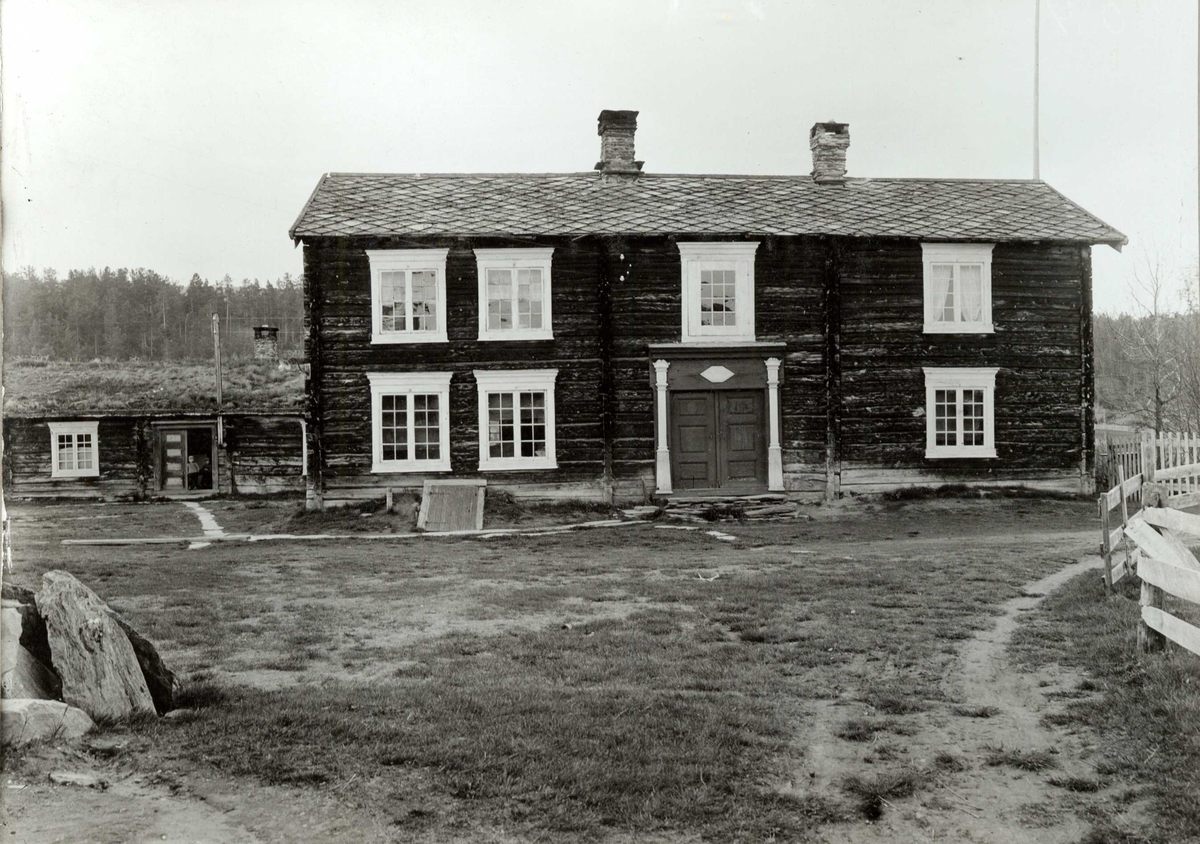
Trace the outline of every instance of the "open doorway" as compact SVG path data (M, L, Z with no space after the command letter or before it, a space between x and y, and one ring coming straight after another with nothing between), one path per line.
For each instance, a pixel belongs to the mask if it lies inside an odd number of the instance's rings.
M160 433L160 467L161 489L166 492L202 492L215 490L215 442L214 429L210 426L192 426L184 428L163 428Z

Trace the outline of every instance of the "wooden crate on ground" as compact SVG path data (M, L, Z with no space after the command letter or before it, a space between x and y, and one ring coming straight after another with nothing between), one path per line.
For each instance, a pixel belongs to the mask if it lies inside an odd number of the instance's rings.
M469 531L482 529L486 481L474 479L424 481L422 498L418 518L418 529L433 532Z

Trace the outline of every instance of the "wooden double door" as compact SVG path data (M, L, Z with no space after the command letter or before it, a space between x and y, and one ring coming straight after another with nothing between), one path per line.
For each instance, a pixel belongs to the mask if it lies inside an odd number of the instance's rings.
M670 404L670 448L674 488L678 490L695 489L717 489L735 491L756 491L766 488L766 421L764 413L764 392L759 390L717 390L705 391L672 392Z

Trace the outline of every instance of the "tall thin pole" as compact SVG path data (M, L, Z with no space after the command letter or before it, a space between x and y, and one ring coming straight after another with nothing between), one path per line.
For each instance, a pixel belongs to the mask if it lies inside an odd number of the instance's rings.
M1035 37L1034 41L1035 51L1034 74L1034 104L1033 127L1033 179L1040 180L1040 155L1039 132L1040 104L1040 0L1035 0Z
M220 340L220 317L218 313L212 313L212 331L214 342L215 376L217 408L219 412L222 405L222 360Z

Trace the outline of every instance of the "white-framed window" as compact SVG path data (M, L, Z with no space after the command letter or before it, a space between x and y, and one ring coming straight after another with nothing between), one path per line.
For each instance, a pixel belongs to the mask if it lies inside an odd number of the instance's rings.
M755 341L754 306L754 265L758 242L684 242L677 244L681 255L682 271L682 342Z
M417 250L367 250L371 274L372 320L371 342L375 344L392 343L447 342L446 319L446 263L447 249L421 249Z
M479 340L529 340L552 339L551 263L553 248L516 248L512 249L474 249L478 268L479 292Z
M924 333L992 333L991 258L994 244L942 243L923 243L924 307Z
M480 446L480 471L557 469L555 438L555 386L558 369L536 370L474 371L478 387Z
M379 473L404 472L437 472L451 470L449 446L449 399L451 372L394 373L368 372L367 376L370 383L372 410L372 471Z
M52 478L95 477L99 475L98 458L98 422L94 421L88 422L50 422Z
M976 457L989 458L996 457L994 434L994 393L997 368L937 368L925 367L925 373L927 435L926 458Z

